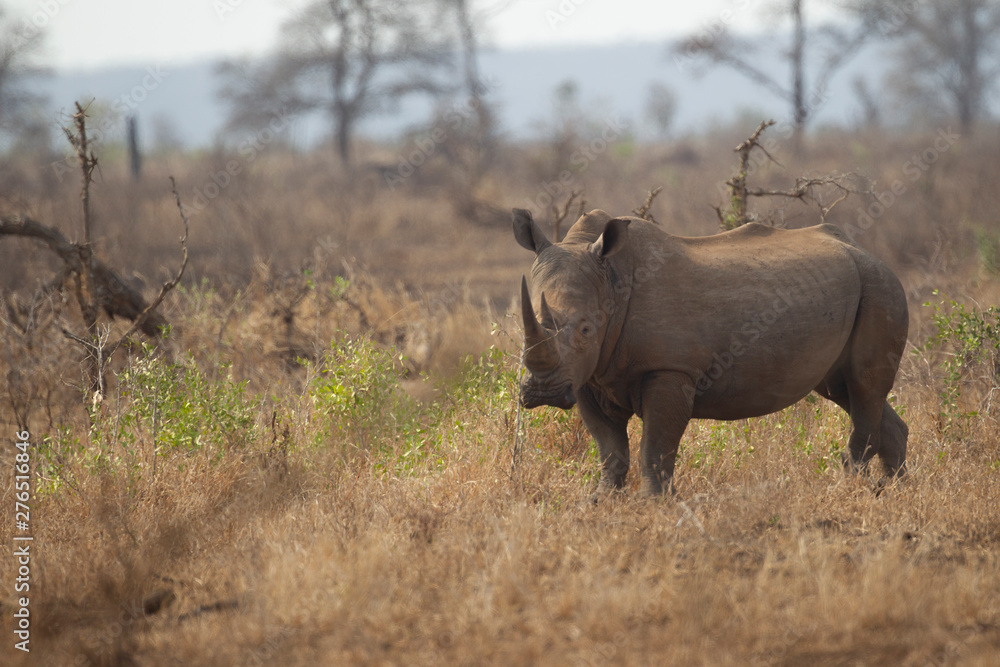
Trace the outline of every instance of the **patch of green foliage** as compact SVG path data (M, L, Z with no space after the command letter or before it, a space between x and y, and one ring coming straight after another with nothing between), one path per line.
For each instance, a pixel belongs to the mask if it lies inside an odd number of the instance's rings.
M212 380L203 373L190 357L176 364L154 354L148 347L143 357L133 361L117 377L117 384L112 397L96 396L88 406L89 428L86 439L82 439L72 428L62 427L42 441L39 448L39 492L56 492L66 485L72 486L74 469L96 474L114 473L127 475L130 488L134 488L145 472L140 461L140 453L150 447L157 458L168 458L182 466L189 455L202 451L218 461L228 450L241 449L259 436L258 416L262 410L259 397L246 395L246 382L236 382L227 374Z
M151 450L161 465L181 465L197 452L216 463L229 453L265 441L265 413L298 415L302 438L290 441L290 449L319 447L363 454L375 470L399 475L414 471L419 463L444 467L447 454L463 444L484 442L486 425L505 424L512 435L516 411L518 365L500 349L492 348L480 356L468 358L455 378L438 387L437 399L425 403L412 398L402 384L410 379L403 356L366 338L335 340L318 362L302 362L306 376L302 395L275 396L267 410L261 396L248 394L248 382L234 380L224 365L209 377L188 357L173 363L148 350L119 373L111 395L95 399L88 408L89 430L84 437L71 427L60 428L39 444L39 492L52 494L75 484L74 474L113 474L127 477L130 489L148 478Z
M738 196L734 194L730 198L728 207L725 211L719 210L721 228L725 231L731 231L745 224L747 222L739 212L742 205Z
M86 443L81 441L75 434L72 428L65 426L58 426L54 432L43 437L37 445L36 482L35 490L38 495L46 495L58 493L63 487L72 482L72 471L74 463L85 458L87 451Z
M437 399L423 404L408 395L402 385L408 374L403 365L404 358L393 351L384 349L367 339L341 341L334 344L316 368L307 390L313 446L344 447L363 452L372 458L374 468L403 474L429 459L436 465L444 465L444 454L453 449L459 441L483 442L484 434L476 428L483 420L508 415L516 395L516 371L501 349L492 348L480 356L467 359L454 380L439 386Z
M976 245L981 263L986 270L993 274L1000 273L1000 235L994 232L981 227L975 227L973 231Z
M187 453L208 448L218 457L227 449L241 448L257 438L260 397L247 395L247 381L234 381L225 365L220 369L226 374L211 381L190 357L179 363L171 363L158 356L148 355L132 364L119 377L119 391L128 405L120 414L114 408L94 415L95 438L100 442L109 438L133 445L138 434L147 434L157 454Z
M368 450L380 441L394 437L412 418L413 406L403 394L400 386L405 374L396 361L402 362L403 357L380 347L367 338L355 340L347 339L333 343L315 369L307 390L311 411L313 444L322 445L337 441Z
M928 301L923 305L934 310L932 317L935 331L923 345L917 348L917 353L925 355L936 351L942 355L939 366L943 372L943 385L940 391L941 403L940 415L944 431L950 429L964 419L978 415L977 411L963 411L959 404L963 389L971 383L974 372L986 377L991 386L995 386L1000 378L1000 307L991 306L985 310L966 306L953 300L934 303Z
M782 447L790 443L795 453L809 461L818 474L824 474L829 470L838 468L851 426L847 414L827 401L811 393L803 401L776 413L756 418L732 421L695 421L690 428L691 435L683 441L680 449L683 465L694 469L714 467L724 463L738 470L747 458L756 455L760 446L779 446L767 440L780 441Z
M454 447L457 439L470 440L478 444L483 443L485 435L478 426L485 421L499 420L510 428L514 427L514 416L518 389L517 368L509 357L500 348L492 347L480 356L471 356L466 359L455 380L440 387L440 398L425 410L428 437L422 445L434 445L441 449Z

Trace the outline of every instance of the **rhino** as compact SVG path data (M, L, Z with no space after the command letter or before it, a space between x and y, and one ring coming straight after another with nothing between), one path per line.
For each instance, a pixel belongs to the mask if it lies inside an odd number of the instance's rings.
M788 231L754 223L707 237L675 237L647 220L594 210L580 217L557 244L549 240L527 210L513 209L513 231L518 244L535 253L530 282L522 275L521 304L525 343L519 401L527 409L548 405L568 410L575 405L598 447L601 465L599 490L622 490L629 466L628 421L636 415L644 422L640 450L641 493L653 496L674 491L673 475L679 443L690 419L737 420L777 412L814 391L849 413L853 428L843 460L849 471L860 471L877 454L889 478L904 474L908 428L887 400L907 340L909 308L901 283L886 265L853 244L839 228L828 224Z

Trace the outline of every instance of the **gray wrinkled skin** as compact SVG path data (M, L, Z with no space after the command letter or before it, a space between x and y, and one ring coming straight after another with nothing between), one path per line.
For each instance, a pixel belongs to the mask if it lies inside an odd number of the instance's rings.
M613 218L597 209L579 218L561 243L550 243L526 210L514 209L514 234L520 244L536 253L530 283L522 279L522 315L525 329L527 373L521 387L521 402L527 409L546 404L566 409L576 406L599 447L602 462L601 489L621 489L629 466L628 421L635 414L645 422L640 446L642 491L655 496L671 488L677 447L690 418L730 420L763 415L784 409L813 391L838 404L850 415L853 427L844 464L854 471L878 454L890 477L904 473L908 429L887 401L907 338L908 316L905 294L898 280L883 263L852 245L836 227L825 225L797 230L779 230L753 223L713 237L690 238L671 236L655 225L637 218Z

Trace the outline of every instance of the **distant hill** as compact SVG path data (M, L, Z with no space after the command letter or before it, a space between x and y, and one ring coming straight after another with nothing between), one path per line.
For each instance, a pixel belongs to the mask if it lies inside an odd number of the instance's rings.
M680 133L705 131L714 124L729 122L749 110L784 120L788 113L786 104L732 71L685 62L678 66L663 43L640 43L586 48L582 47L485 52L480 59L483 76L493 83L492 97L499 103L500 120L508 135L529 138L552 113L555 87L568 80L576 82L580 102L596 119L618 114L629 120L633 130L642 135L644 107L649 86L654 81L666 84L677 93L678 101L674 130ZM143 143L150 144L153 136L173 136L187 147L211 146L225 122L226 108L217 97L216 63L206 62L174 67L121 67L91 71L62 71L39 81L37 86L49 96L54 129L62 111L67 113L75 100L97 99L100 104L138 114ZM876 48L864 49L833 81L828 99L812 124L849 125L859 115L859 106L851 82L863 75L876 90L886 68ZM365 120L361 132L375 138L388 138L427 120L432 105L427 100L409 99L401 106L400 114L379 116ZM309 146L328 135L324 119L314 118L294 124L293 139L300 146ZM757 63L780 72L786 67L779 61Z

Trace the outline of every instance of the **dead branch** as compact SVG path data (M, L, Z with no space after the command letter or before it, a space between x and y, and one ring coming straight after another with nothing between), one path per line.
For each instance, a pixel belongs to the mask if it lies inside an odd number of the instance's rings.
M107 364L107 359L104 353L106 342L110 336L110 327L105 327L104 331L98 330L93 333L90 339L80 337L63 327L61 331L65 337L81 345L86 352L90 362L88 369L88 380L92 394L91 398L92 404L95 408L102 402L105 392L104 370Z
M76 150L82 173L81 199L83 210L83 243L70 242L59 230L23 216L0 217L0 236L21 236L41 241L62 260L63 266L36 294L36 300L63 287L68 280L72 280L74 292L81 311L86 333L80 336L63 329L63 334L83 347L87 354L88 368L87 373L90 389L98 401L104 393L104 373L108 362L123 342L139 330L151 338L162 336L168 322L156 310L167 293L177 285L186 267L188 259L187 243L189 223L180 201L175 182L171 176L172 190L185 228L181 241L183 257L181 266L174 278L164 283L157 297L150 303L121 279L118 274L95 256L91 247L92 233L89 190L98 161L89 146L86 130L86 113L78 102L74 119L76 130L64 128L67 138ZM98 329L98 314L101 309L111 318L120 317L133 321L128 330L112 344L108 344L111 329L107 328L103 332Z
M77 101L76 106L77 111L73 117L76 133L69 128L63 128L67 138L76 150L81 172L81 195L84 239L82 244L75 244L80 261L80 269L74 273L74 290L91 344L86 349L91 352L102 344L97 326L100 296L100 290L97 284L97 260L93 255L91 230L90 187L97 161L89 145L86 130L86 114L82 106ZM101 355L90 354L90 363L88 372L90 388L97 394L104 395L104 381Z
M166 321L158 314L154 313L168 293L176 287L182 277L188 262L188 249L186 245L189 233L189 220L184 211L177 189L174 177L170 176L172 191L184 228L183 235L179 238L182 252L182 262L174 277L163 284L156 298L136 315L130 328L112 345L105 348L104 359L110 359L124 341L132 335L154 317L164 323L160 326L166 326Z
M821 223L825 223L827 217L833 208L852 194L872 194L871 186L863 190L851 186L848 182L857 178L856 174L850 172L845 174L828 176L816 178L798 177L793 187L787 190L773 190L757 188L745 190L748 197L781 197L797 199L807 204L811 202L817 206ZM832 188L837 194L836 198L828 205L824 203L822 193L823 187Z
M85 263L81 256L81 246L67 240L60 231L32 219L12 216L0 218L0 236L18 236L32 238L43 241L65 264L54 277L41 288L41 294L47 294L60 288L68 278L86 272ZM92 258L92 284L95 289L96 305L112 318L118 317L135 321L149 306L141 294L132 289L117 273L97 258ZM160 337L162 328L168 324L159 313L151 313L139 325L143 333L151 337Z
M77 112L72 116L77 130L76 135L67 127L62 128L67 138L77 151L77 155L81 168L82 180L81 195L83 215L84 245L89 246L91 242L91 221L89 188L93 178L93 172L97 166L98 160L89 146L86 130L86 116L85 111L78 101L75 105Z
M749 138L738 144L734 151L740 154L740 161L741 173L745 172L748 166L750 153L754 147L758 147L764 152L767 157L780 166L780 164L758 141L761 134L768 128L776 124L774 120L773 119L766 121L762 121Z
M657 195L662 191L662 185L648 192L645 200L641 207L632 211L635 215L635 216L654 223L659 224L652 215L650 211L652 204Z
M560 229L562 221L568 216L570 208L575 200L580 196L580 210L582 211L584 201L582 197L582 191L573 190L561 210L557 203L554 202L551 207L551 212L553 219L552 228L553 226L553 242L560 242Z
M748 212L749 197L779 197L797 199L805 204L814 203L817 207L821 223L825 222L832 209L851 194L871 194L871 187L859 190L850 183L858 178L856 174L849 173L819 177L797 177L792 187L786 190L779 190L749 187L747 181L750 171L751 153L757 147L770 161L782 166L760 143L760 135L775 122L771 120L762 122L751 135L734 149L739 155L739 163L736 175L726 182L730 192L729 210L725 212L721 206L713 206L724 231L734 229L752 221L755 217ZM834 190L835 197L831 203L825 203L824 191Z
M14 216L6 216L0 219L0 235L8 235L35 238L42 241L66 263L72 265L76 268L79 264L79 255L76 244L70 242L56 229L49 227L29 218Z
M737 174L727 181L732 195L730 205L731 211L728 216L724 215L720 207L715 207L720 223L724 230L729 230L743 225L752 220L747 212L747 179L749 174L750 156L754 148L760 148L768 158L777 163L775 159L760 145L759 138L765 130L775 124L774 119L766 121L762 121L749 138L738 144L734 150L739 154L739 163Z

